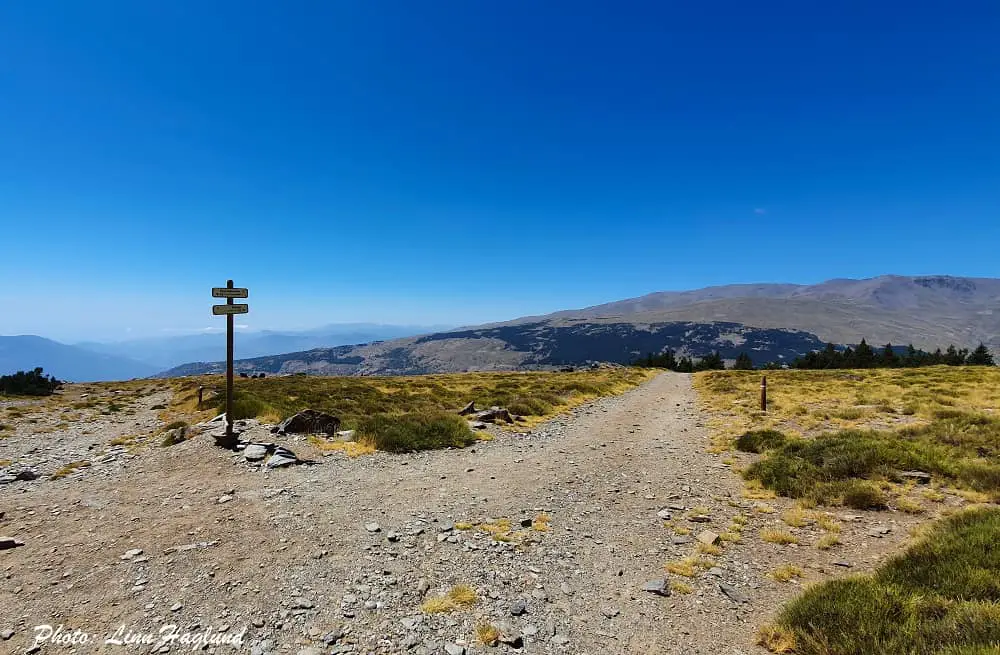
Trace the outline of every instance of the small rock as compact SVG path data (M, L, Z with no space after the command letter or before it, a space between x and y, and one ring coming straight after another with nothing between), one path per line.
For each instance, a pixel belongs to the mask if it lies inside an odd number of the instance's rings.
M364 526L366 530L371 533L376 533L381 531L381 527L378 523L374 522L368 522Z
M665 508L657 512L657 516L661 519L665 520L669 520L672 518L672 514L670 510Z
M291 451L285 448L279 446L275 450L274 454L269 459L266 464L266 468L272 469L282 467L286 467L298 463L299 461L296 455Z
M846 568L850 568L854 565L848 561L840 560L839 561L835 561L834 560L833 565Z
M449 655L465 655L466 651L464 647L453 643L449 642L444 645L445 652Z
M621 611L617 608L611 607L603 607L601 610L602 615L609 619L613 618L619 615Z
M707 545L716 545L721 542L721 538L718 534L708 530L706 530L697 535L697 540L701 543Z
M394 543L399 541L400 540L400 536L396 533L392 531L391 531L387 533L386 537L389 542L393 542Z
M702 515L696 515L689 517L689 521L699 523L706 523L711 521L711 516L700 514Z
M747 595L734 587L725 583L720 582L719 587L720 591L731 600L737 603L748 603L749 599Z
M170 607L170 611L175 612L179 611L183 607L181 603L176 603Z
M291 609L310 609L314 607L313 602L305 598L301 597L297 597L292 599Z
M297 655L322 655L322 651L318 648L314 647L305 647L297 650Z
M551 643L558 645L564 645L568 644L570 640L568 636L560 634L555 634L551 639Z
M902 478L915 480L917 484L929 484L931 480L931 474L926 472L913 470L914 471L903 471L900 475Z
M658 579L650 580L643 584L642 589L643 591L665 597L670 596L671 593L667 581L662 578Z
M519 616L524 615L527 611L527 603L522 599L518 599L513 602L510 607L510 612L512 616Z
M567 583L563 581L560 586L561 591L566 595L574 595L574 589Z
M0 537L0 550L10 549L24 545L24 542L20 541L11 537Z
M10 629L5 629L0 632L0 639L5 641L11 639L15 634L14 630Z
M119 558L122 560L129 560L133 558L143 554L143 549L132 549L127 551Z
M690 543L693 541L691 537L686 535L675 535L672 539L672 544L677 545L682 545Z
M502 622L498 625L499 637L499 641L503 643L519 649L523 646L523 640L521 632L517 630L508 623Z
M217 503L220 504L224 504L229 502L233 500L233 496L231 495L226 494L218 498Z

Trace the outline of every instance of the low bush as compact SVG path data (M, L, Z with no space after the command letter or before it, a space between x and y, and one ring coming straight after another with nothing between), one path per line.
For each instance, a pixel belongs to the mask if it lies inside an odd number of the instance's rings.
M29 371L19 371L13 374L0 376L0 394L11 395L44 396L50 395L63 384L52 376L45 375L41 366Z
M893 432L848 430L822 435L812 439L788 439L773 431L750 432L740 437L737 444L741 449L753 452L764 452L764 457L747 468L744 475L781 495L796 498L807 498L826 503L837 501L860 509L885 506L885 499L876 486L858 481L877 479L898 480L899 471L917 469L947 478L956 485L988 494L1000 494L1000 464L996 463L1000 452L1000 421L988 416L959 412L950 413L923 426L906 428Z
M359 435L364 439L371 439L379 450L394 452L405 452L453 447L460 448L473 444L476 440L464 418L443 412L396 414L381 413L361 419L358 426Z
M738 438L736 442L736 447L742 452L760 453L780 447L786 443L788 439L784 434L775 430L761 430L759 431L752 431L745 433Z
M830 581L811 588L782 611L775 624L761 631L761 644L770 645L774 634L787 634L798 655L829 655L863 653L874 655L895 655L901 653L995 653L1000 634L1000 508L979 508L957 514L941 522L922 540L878 569L874 575Z

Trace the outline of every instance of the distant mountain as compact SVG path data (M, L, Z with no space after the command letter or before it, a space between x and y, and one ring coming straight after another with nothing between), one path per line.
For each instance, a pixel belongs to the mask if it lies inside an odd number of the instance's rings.
M0 336L0 374L7 374L22 370L29 370L40 367L60 380L77 382L105 380L122 380L153 375L157 369L150 365L123 357L98 353L32 335Z
M875 345L912 343L920 348L935 348L950 345L974 347L981 341L1000 352L1000 279L955 277L938 275L911 277L888 275L864 280L836 279L815 285L755 284L712 287L693 291L661 292L577 310L570 310L539 317L527 317L514 322L557 321L568 319L583 319L612 322L626 320L639 322L686 321L698 322L729 321L762 328L786 328L806 331L832 343L857 343L862 337Z
M439 331L449 326L424 326L386 325L367 323L330 324L305 331L272 331L238 332L234 344L235 357L250 358L324 347L366 343ZM194 361L213 361L225 356L226 337L224 333L181 335L140 339L109 343L86 342L74 345L96 352L130 358L150 365L159 370Z
M399 375L487 370L541 369L598 362L628 363L645 354L659 352L668 347L683 355L701 357L717 349L726 359L735 359L740 352L747 352L758 365L773 360L790 360L824 345L813 335L792 330L750 328L734 323L663 323L640 325L629 323L595 323L582 320L569 324L555 325L539 322L459 330L358 346L347 346L240 360L234 364L238 372L280 374L303 373L326 375ZM224 372L225 362L187 364L162 373L164 377Z
M790 358L829 343L855 344L865 337L872 346L913 344L919 348L974 347L981 341L1000 354L1000 279L941 276L886 276L863 280L836 279L815 285L773 284L732 285L678 292L661 292L587 308L361 346L315 349L241 361L240 370L279 373L307 372L321 374L393 374L550 367L592 361L628 362L640 355L669 347L696 358L718 348L726 359L746 350L757 363ZM164 375L181 375L222 370L219 363L192 363L169 370Z

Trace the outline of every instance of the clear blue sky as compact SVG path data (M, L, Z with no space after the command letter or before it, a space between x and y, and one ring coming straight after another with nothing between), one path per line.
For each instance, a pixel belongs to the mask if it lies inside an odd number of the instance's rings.
M0 334L33 333L65 339L153 334L211 326L209 288L231 277L251 289L251 327L282 328L346 321L468 324L599 303L661 290L750 281L815 282L834 277L927 273L1000 276L1000 2L603 2L346 0L272 2L172 0L168 2L11 0L0 12Z

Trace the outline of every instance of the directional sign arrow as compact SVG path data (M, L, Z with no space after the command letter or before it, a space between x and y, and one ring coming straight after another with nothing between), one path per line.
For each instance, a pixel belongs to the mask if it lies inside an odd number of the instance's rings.
M219 298L248 298L248 288L212 288L212 297Z
M243 314L248 313L248 304L224 304L222 305L212 305L212 311L213 315Z

